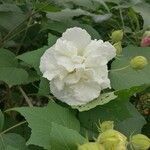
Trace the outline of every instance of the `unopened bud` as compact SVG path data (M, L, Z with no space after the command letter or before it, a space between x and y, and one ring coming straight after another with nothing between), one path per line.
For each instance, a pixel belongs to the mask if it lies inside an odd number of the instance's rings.
M82 145L78 146L78 150L104 150L103 146L101 144L94 142L88 142L90 143L86 143Z
M123 38L123 31L121 30L117 30L113 32L112 31L111 39L113 43L116 43L122 40Z
M115 128L114 127L114 122L112 121L104 121L104 123L103 121L101 125L100 123L100 130L101 132L105 132L107 130Z
M119 55L122 53L122 47L121 42L118 42L113 45L114 46L116 50L116 54Z
M126 150L127 140L127 139L124 135L119 132L115 130L109 129L111 130L108 130L100 134L97 140L97 142L98 142L103 145L104 149L107 150Z
M139 70L144 68L148 63L147 59L145 57L141 56L137 56L133 58L132 58L130 62L131 67L134 69L135 69Z
M150 31L145 31L143 35L143 37L150 37Z
M133 136L132 135L131 142L131 143L135 150L148 150L149 147L150 149L150 139L146 136L142 134L138 134Z
M148 37L143 37L141 41L141 45L140 43L141 47L146 47L150 46L150 36Z

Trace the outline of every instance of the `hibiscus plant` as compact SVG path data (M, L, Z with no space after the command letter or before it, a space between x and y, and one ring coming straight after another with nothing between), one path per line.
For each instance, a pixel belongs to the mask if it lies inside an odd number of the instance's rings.
M150 0L130 0L126 1L122 0L35 0L32 1L28 0L0 0L0 150L146 150L150 148L150 73L150 23L149 19L150 11Z

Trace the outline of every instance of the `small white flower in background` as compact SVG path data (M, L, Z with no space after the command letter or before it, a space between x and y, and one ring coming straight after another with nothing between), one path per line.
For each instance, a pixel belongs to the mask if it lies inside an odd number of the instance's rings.
M43 74L43 77L47 78L50 82L50 87L51 91L56 98L70 105L80 105L85 104L91 101L96 98L100 95L101 90L108 88L110 88L110 81L108 77L108 71L107 64L111 59L115 57L116 51L114 47L108 42L104 42L101 40L91 40L91 36L87 32L86 30L76 27L65 30L61 38L58 39L56 43L45 52L41 58L40 65L40 69Z

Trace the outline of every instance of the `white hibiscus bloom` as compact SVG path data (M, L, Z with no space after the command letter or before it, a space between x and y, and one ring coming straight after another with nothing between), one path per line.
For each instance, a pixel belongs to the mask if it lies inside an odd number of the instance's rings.
M70 105L80 105L85 104L91 101L96 98L100 95L101 90L112 87L110 85L110 81L108 77L108 73L107 64L111 59L115 57L116 51L114 47L108 42L104 42L101 40L91 40L91 36L87 32L86 30L76 27L65 30L67 31L63 33L61 38L58 39L56 43L45 52L41 58L40 65L40 69L43 74L43 77L47 78L50 82L50 87L51 91L56 98Z

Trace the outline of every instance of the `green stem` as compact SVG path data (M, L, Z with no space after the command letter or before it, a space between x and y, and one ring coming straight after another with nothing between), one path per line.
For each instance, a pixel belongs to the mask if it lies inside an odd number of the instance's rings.
M109 70L110 71L120 71L125 69L129 67L131 65L127 65L127 66L121 68Z
M29 107L33 107L33 105L30 100L30 99L26 94L23 89L19 86L20 87L18 87L23 96L25 100L29 106Z
M9 131L21 125L26 123L28 121L24 121L22 122L21 122L7 129L0 133L0 135L3 134L4 134Z

